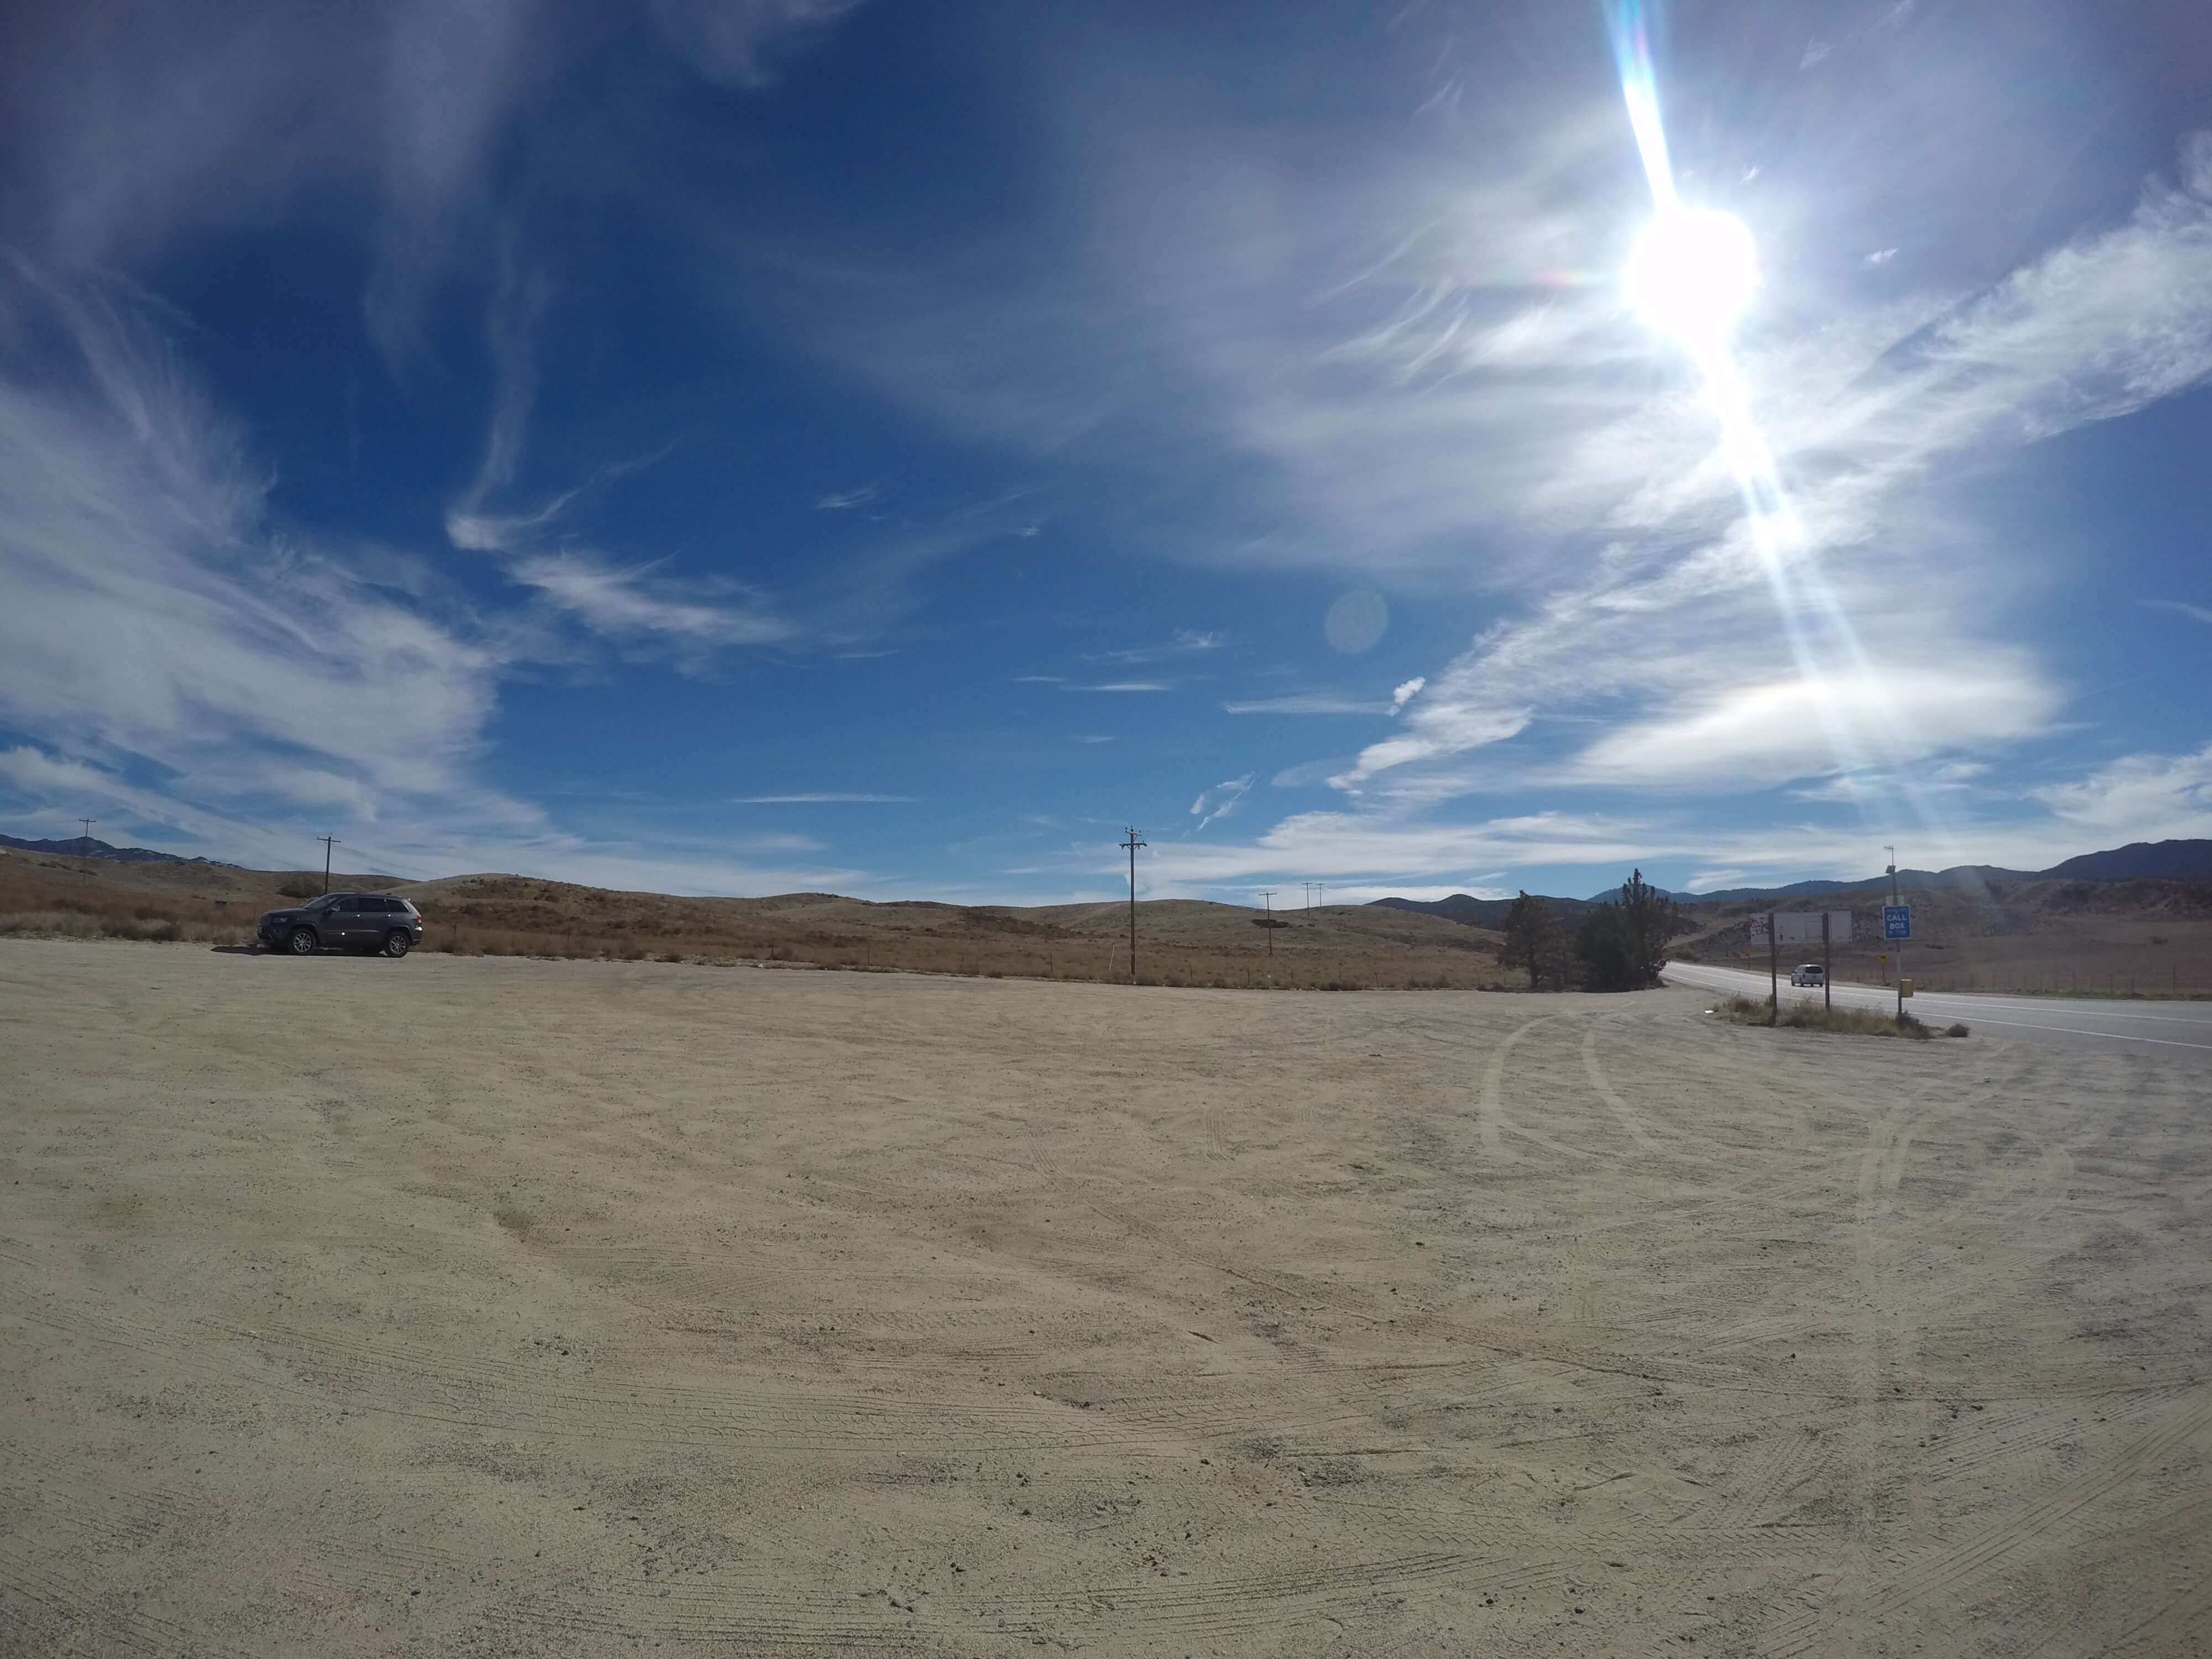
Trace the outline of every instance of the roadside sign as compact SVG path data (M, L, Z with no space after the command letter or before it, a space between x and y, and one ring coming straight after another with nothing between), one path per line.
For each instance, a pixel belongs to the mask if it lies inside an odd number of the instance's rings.
M1775 917L1778 943L1790 945L1812 945L1824 943L1821 913L1778 913ZM1832 945L1848 944L1851 939L1850 913L1845 910L1826 913L1827 930L1825 941Z
M1762 913L1749 919L1749 939L1754 943L1769 942L1769 914Z
M1907 940L1911 937L1911 906L1904 904L1891 904L1883 906L1883 937L1888 940Z

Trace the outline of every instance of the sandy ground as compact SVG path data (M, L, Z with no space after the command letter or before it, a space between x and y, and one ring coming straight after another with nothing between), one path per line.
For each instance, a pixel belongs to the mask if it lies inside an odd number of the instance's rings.
M1971 1039L1922 1045L1721 1026L1687 990L1614 999L1466 994L1262 994L641 964L252 957L176 946L0 942L0 1650L11 1654L1710 1654L2176 1655L2212 1652L2211 1068Z

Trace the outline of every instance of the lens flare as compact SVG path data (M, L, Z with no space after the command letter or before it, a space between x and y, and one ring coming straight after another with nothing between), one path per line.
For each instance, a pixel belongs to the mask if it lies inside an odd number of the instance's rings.
M1881 686L1852 617L1824 575L1789 498L1778 465L1754 420L1751 390L1733 349L1732 329L1759 283L1756 250L1749 231L1733 216L1714 210L1687 208L1680 200L1667 143L1652 44L1659 0L1608 0L1609 23L1626 109L1650 191L1656 216L1622 275L1626 295L1648 324L1670 336L1696 367L1720 428L1719 438L1744 504L1743 529L1772 592L1781 633L1838 764L1845 775L1894 769L1915 750L1905 712L1880 696L1866 711L1877 730L1865 735L1887 751L1879 769L1867 753L1857 724L1843 717L1824 690L1825 664L1839 658L1866 684ZM1943 831L1930 797L1907 778L1901 780L1905 802L1930 830ZM1860 809L1872 827L1871 807L1863 799Z
M1751 233L1735 216L1713 209L1675 209L1661 212L1640 237L1623 273L1623 286L1631 305L1650 326L1693 345L1714 344L1728 337L1759 284L1756 251Z

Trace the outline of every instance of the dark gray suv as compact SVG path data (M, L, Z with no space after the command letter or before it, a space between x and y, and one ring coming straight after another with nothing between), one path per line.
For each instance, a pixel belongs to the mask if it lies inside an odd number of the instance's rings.
M260 916L257 930L262 945L298 955L310 954L322 947L372 949L397 960L423 939L423 919L409 901L381 894L337 892L324 895L299 908L269 911Z

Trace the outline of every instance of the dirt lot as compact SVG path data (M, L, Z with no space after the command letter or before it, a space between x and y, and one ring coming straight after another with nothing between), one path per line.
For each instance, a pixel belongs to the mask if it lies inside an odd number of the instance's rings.
M1690 991L1611 999L1468 994L1272 994L632 963L246 957L185 945L0 941L0 1650L11 1654L1291 1654L2183 1655L2212 1651L2212 1071L1972 1038L1913 1045L1721 1025Z

